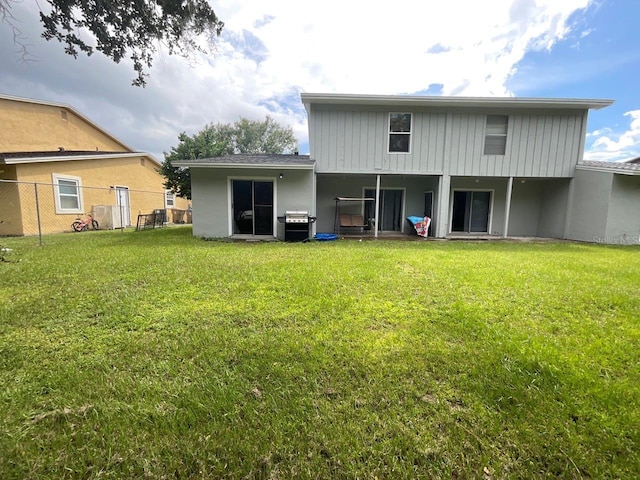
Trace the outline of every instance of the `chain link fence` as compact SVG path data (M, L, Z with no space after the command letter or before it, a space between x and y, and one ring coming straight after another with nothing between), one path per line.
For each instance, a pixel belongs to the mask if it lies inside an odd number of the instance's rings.
M55 184L0 180L0 236L36 236L73 231L72 224L77 220L88 221L88 229L93 227L88 215L92 216L97 223L99 229L118 229L135 226L139 215L146 215L154 213L162 218L162 223L191 223L191 212L186 200L178 198L165 198L165 192L134 190L122 187L85 187L69 182L60 181Z

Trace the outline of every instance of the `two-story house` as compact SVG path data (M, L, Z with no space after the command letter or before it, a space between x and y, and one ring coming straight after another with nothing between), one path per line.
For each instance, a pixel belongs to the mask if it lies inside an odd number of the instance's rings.
M584 99L428 97L422 96L387 96L302 93L301 98L308 114L310 156L232 156L181 162L182 166L191 167L196 236L223 237L238 235L282 237L282 227L276 219L288 210L306 210L316 217L315 232L349 231L340 218L350 213L358 219L356 231L374 236L412 232L406 216L427 216L432 219L431 234L440 238L470 235L570 238L594 241L597 233L583 227L583 205L574 205L577 194L582 204L588 195L576 177L576 169L584 154L588 111L612 105L612 100ZM589 175L592 170L583 165L578 176ZM607 197L588 201L606 204Z

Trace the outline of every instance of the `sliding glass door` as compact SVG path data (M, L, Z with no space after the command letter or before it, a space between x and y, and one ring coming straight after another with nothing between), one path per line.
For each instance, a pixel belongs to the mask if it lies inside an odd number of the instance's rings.
M233 234L261 235L273 235L274 212L273 205L273 181L232 180L232 193L233 201L232 210L234 222L233 223Z
M491 191L454 191L453 200L451 232L476 233L488 233L489 227L491 199Z
M378 211L379 231L402 231L403 204L403 190L397 189L380 189L379 207ZM375 202L365 202L365 219L375 218L374 212L375 206ZM364 196L367 198L375 198L376 194L375 189L365 189Z

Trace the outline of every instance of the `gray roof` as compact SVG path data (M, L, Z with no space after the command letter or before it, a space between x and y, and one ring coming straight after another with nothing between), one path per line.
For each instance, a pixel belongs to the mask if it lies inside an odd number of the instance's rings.
M308 111L310 104L355 105L376 105L430 107L459 107L494 108L540 108L563 109L599 109L613 104L613 100L605 99L546 98L516 97L470 97L436 96L386 95L336 94L310 93L301 93L301 99Z
M593 161L582 161L577 164L576 168L584 170L600 171L626 175L640 175L640 164L637 164L625 162L615 162Z
M192 167L216 167L220 168L229 167L246 168L250 167L271 168L314 169L315 161L311 159L309 155L283 154L235 154L209 158L181 160L172 162L173 166Z

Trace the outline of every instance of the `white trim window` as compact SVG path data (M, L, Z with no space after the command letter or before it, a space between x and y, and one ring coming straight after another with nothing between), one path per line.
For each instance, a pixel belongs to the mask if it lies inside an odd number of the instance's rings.
M171 190L167 189L166 191L165 189L165 207L166 209L170 209L175 207L175 195Z
M56 214L81 214L84 212L83 207L81 178L69 175L61 175L53 173L52 175L54 187L54 195Z
M504 115L487 115L486 120L486 126L484 150L484 155L505 155L506 150L506 146L508 126L508 116Z
M388 149L388 153L410 153L411 141L412 117L412 113L389 113L389 128Z

